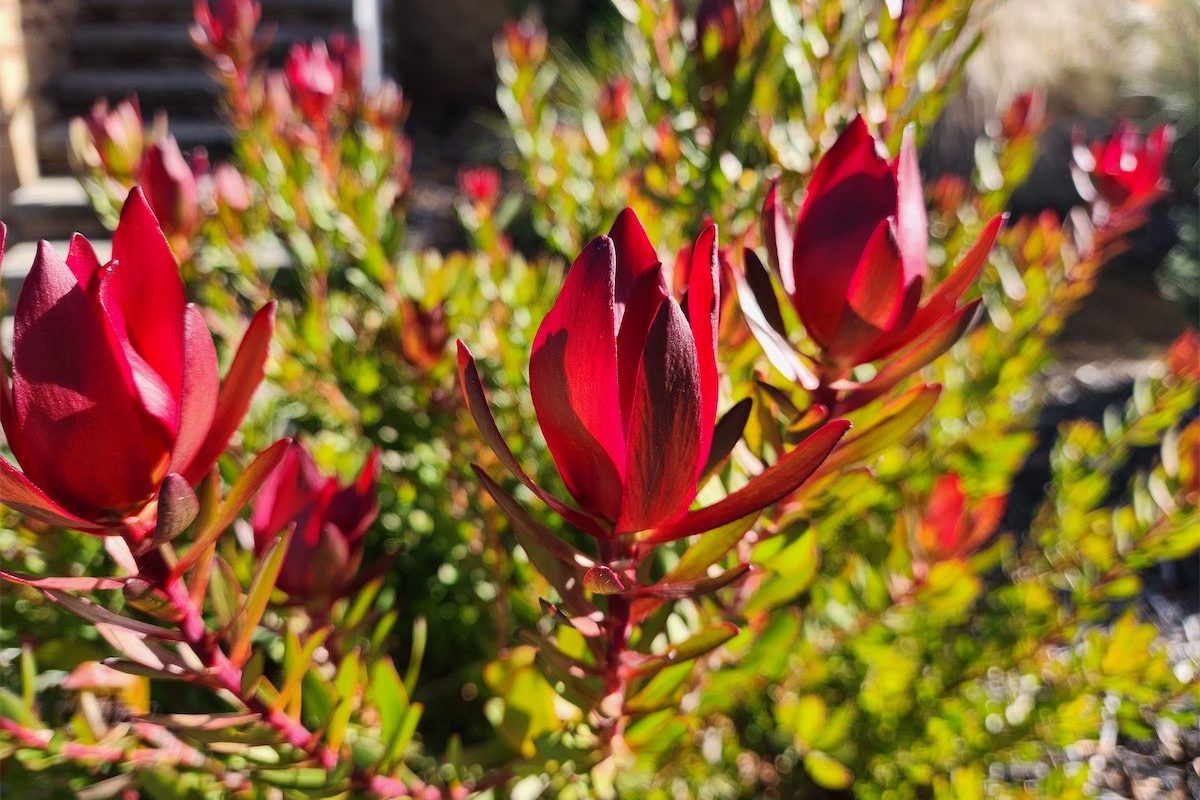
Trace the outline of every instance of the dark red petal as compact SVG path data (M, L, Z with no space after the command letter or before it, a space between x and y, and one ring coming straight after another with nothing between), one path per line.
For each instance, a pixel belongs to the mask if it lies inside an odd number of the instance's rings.
M585 510L613 521L619 516L625 451L618 380L617 339L614 303L615 256L611 240L600 236L588 244L567 273L566 281L553 307L541 323L533 343L529 369L531 395L540 426L566 487Z
M307 455L299 443L292 441L287 446L279 462L263 481L255 499L250 519L257 547L261 551L266 548L277 533L298 517L304 510L315 502L322 485L319 479L315 482L305 479L309 476L302 469L301 461Z
M886 220L881 222L863 253L862 259L847 289L847 304L834 340L827 349L827 358L852 364L865 363L866 353L877 340L895 324L906 299L902 258L892 225Z
M786 454L777 462L737 491L711 506L691 511L675 522L655 529L643 543L655 543L674 540L713 529L762 510L790 494L812 474L833 449L851 424L844 420L834 420L823 426Z
M795 293L795 277L792 269L793 259L793 239L786 210L778 196L778 180L773 180L770 184L764 204L762 215L763 234L767 249L770 266L780 278L785 292L790 296Z
M183 378L180 401L180 423L171 462L171 470L176 471L190 463L202 445L212 425L216 410L219 391L218 362L213 340L202 315L196 306L188 304L185 311L184 330Z
M13 426L20 431L20 463L28 477L62 505L83 516L129 514L151 499L168 468L171 434L142 409L131 370L119 343L92 299L87 296L64 261L46 242L42 242L18 301L15 316L13 354Z
M457 344L460 385L469 410L485 442L503 465L535 495L566 520L588 533L599 536L606 532L594 520L555 497L532 480L519 464L501 434L490 409L474 359L466 345L460 339Z
M6 460L0 457L0 503L22 513L53 525L82 530L93 530L102 526L78 517L60 506Z
M692 249L692 263L690 271L687 296L688 312L687 316L695 346L699 371L700 404L699 408L700 434L696 476L700 475L706 462L711 445L719 391L716 354L719 305L717 295L717 227L711 223L703 230Z
M85 293L92 295L97 289L100 275L101 265L89 241L79 233L75 233L70 240L66 262Z
M192 460L181 473L194 485L208 472L226 447L239 426L248 409L254 393L261 381L274 325L275 302L270 302L256 313L241 341L219 392L213 422L203 443Z
M618 215L609 233L616 255L616 272L614 290L615 302L618 308L616 323L620 324L621 310L628 301L635 281L644 273L652 269L661 262L642 225L632 209L626 207Z
M961 298L976 280L986 264L1000 230L1007 218L1007 214L998 214L991 219L980 236L963 257L954 269L930 296L926 303L918 309L910 326L915 331L919 331L932 325L954 309Z
M919 170L918 157L914 140L914 128L910 124L904 131L900 151L894 166L897 188L896 234L904 270L904 285L908 286L918 279L925 278L928 274L927 254L928 242L928 227L923 186Z
M742 275L734 269L731 274L740 307L744 318L754 337L759 343L771 364L789 380L798 383L805 388L811 390L817 388L819 381L812 371L796 352L791 344L768 320L758 302L756 295ZM758 260L747 251L747 264Z
M376 485L379 469L379 452L377 448L373 448L363 465L357 478L349 485L338 490L331 498L325 515L326 519L340 530L348 542L355 542L363 536L378 514L378 507Z
M646 337L662 303L669 294L660 266L656 267L636 278L620 324L617 340L618 380L620 396L620 407L623 430L627 430L630 411L632 404L637 375L640 368Z
M965 332L975 320L981 301L976 299L938 321L929 329L888 360L874 377L855 391L855 407L860 407L871 399L878 396L908 376L923 368L951 347Z
M185 298L178 264L156 219L140 189L135 187L129 194L113 237L112 253L113 261L101 285L102 303L116 331L158 375L177 403L182 389Z
M896 181L889 165L876 151L876 144L861 117L857 117L818 163L809 185L796 225L793 265L796 286L793 300L809 334L821 345L827 347L833 340L845 306L845 293L865 249L880 222L896 214L897 198Z
M670 522L685 512L695 496L699 447L701 401L699 367L688 321L674 299L668 299L661 306L648 334L635 389L628 430L626 476L618 533L639 531Z

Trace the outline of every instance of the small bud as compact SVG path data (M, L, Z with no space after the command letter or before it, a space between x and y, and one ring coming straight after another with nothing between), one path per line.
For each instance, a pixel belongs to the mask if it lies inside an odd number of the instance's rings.
M185 530L195 519L199 511L199 502L195 493L185 479L177 473L169 473L160 485L157 514L157 522L152 542L157 545L168 543Z
M587 570L583 578L584 586L591 592L595 594L608 595L624 592L626 588L619 576L613 569L605 565L596 565Z

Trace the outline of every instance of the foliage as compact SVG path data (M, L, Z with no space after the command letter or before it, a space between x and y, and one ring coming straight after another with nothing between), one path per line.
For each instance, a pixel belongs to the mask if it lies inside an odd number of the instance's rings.
M412 250L405 239L406 110L399 88L364 85L356 44L339 36L290 51L283 71L262 63L268 28L252 0L199 4L193 35L223 89L222 110L234 135L229 161L214 165L169 138L169 120L146 133L136 100L100 105L72 127L74 161L97 208L126 240L120 261L101 270L155 286L153 315L103 282L84 298L63 349L127 367L145 428L165 413L144 385L165 368L151 341L172 341L176 270L213 337L212 364L192 345L178 357L184 368L249 393L264 375L248 411L218 394L213 447L183 461L188 438L174 431L148 469L97 419L122 409L121 382L89 382L91 360L59 360L48 390L25 378L44 342L25 321L41 286L93 283L81 239L64 260L42 253L19 304L12 384L0 404L14 465L0 473L0 757L7 787L27 797L1083 797L1101 730L1144 740L1163 724L1196 727L1198 665L1168 648L1138 601L1146 569L1200 550L1200 425L1196 408L1200 344L1186 336L1101 419L1065 422L1053 437L1045 493L1027 510L1015 504L1018 475L1036 447L1056 335L1164 192L1162 129L1077 149L1081 206L1062 219L1051 212L1001 223L1009 197L1031 172L1046 123L1042 98L1023 94L975 145L975 171L922 184L915 148L951 97L980 35L966 1L615 0L620 27L577 60L553 45L535 19L511 23L497 41L499 99L524 193L504 193L504 176L486 169L463 170L457 210L471 245L467 253ZM90 484L42 443L13 430L58 390L91 420L71 443L81 458L105 461ZM576 265L515 253L505 231L526 214L547 249ZM182 420L195 402L182 390L168 396ZM144 493L119 491L118 475L149 483Z

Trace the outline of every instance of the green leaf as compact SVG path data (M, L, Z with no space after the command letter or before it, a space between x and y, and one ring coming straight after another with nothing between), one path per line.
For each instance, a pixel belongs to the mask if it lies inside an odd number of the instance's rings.
M412 640L409 662L404 677L404 687L410 696L415 690L428 639L428 623L424 616L419 616L413 621Z
M375 663L371 671L371 679L369 687L369 699L379 716L380 722L380 738L386 750L390 751L391 744L399 731L410 703L409 695L391 659L385 657Z
M337 704L330 715L326 735L327 746L335 752L339 750L344 739L348 724L354 709L355 692L358 686L360 663L358 651L354 650L347 655L340 666L334 681L334 685L338 699Z
M704 629L678 645L672 647L664 654L647 658L634 671L637 676L646 676L651 675L666 667L691 660L704 655L719 647L737 634L738 630L737 626L731 623L720 623Z
M853 781L853 774L845 765L820 751L811 751L804 756L805 767L815 783L827 789L846 789Z
M294 530L294 525L279 533L275 538L264 556L260 567L252 582L250 589L232 628L233 645L230 652L230 659L236 666L244 663L250 652L252 635L263 615L276 582Z
M748 532L760 515L757 512L722 526L700 536L683 554L676 565L663 577L663 582L674 582L694 579L706 575L709 567L722 559Z

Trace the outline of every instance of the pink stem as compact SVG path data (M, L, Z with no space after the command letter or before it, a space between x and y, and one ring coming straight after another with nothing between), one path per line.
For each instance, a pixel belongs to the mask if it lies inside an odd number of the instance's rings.
M192 602L186 586L179 577L174 576L158 550L136 556L140 576L161 590L178 616L177 623L186 643L191 647L219 686L232 694L248 709L260 715L263 721L275 729L293 746L305 752L326 770L332 771L339 762L338 754L327 747L298 720L267 704L254 694L242 691L242 669L231 661L208 630L199 611ZM386 798L413 796L415 790L426 796L428 788L423 785L411 787L398 780L381 776L356 776L355 780L377 796ZM435 797L440 795L434 790Z

